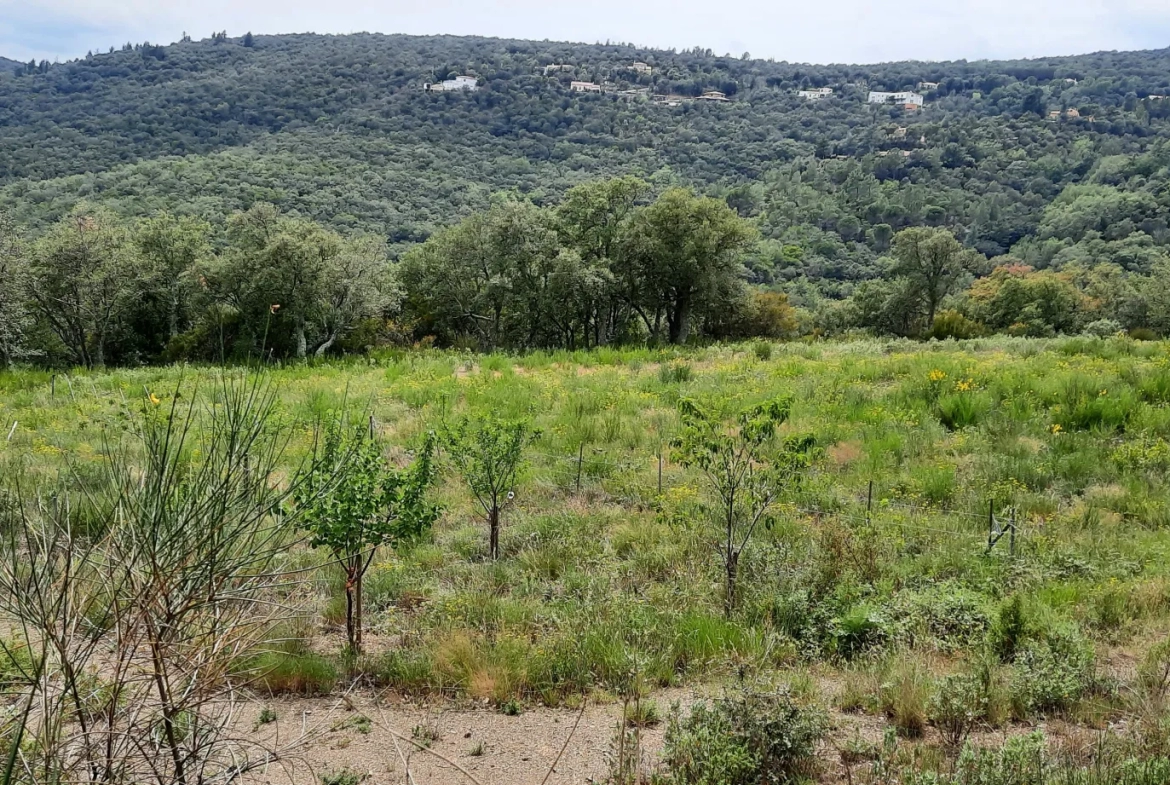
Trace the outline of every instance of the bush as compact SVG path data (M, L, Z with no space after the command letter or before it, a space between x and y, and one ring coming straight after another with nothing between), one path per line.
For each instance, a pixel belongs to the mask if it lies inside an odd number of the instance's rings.
M1123 331L1122 325L1116 321L1111 319L1100 319L1086 325L1083 331L1085 334L1101 338L1106 338L1114 336Z
M937 314L927 337L939 340L951 339L962 340L980 337L988 334L988 329L982 324L968 318L957 311L947 310Z
M959 392L954 394L941 397L937 403L938 418L943 425L952 431L975 426L981 421L990 408L990 402L985 396L969 392Z
M915 738L922 736L927 720L927 710L932 692L932 678L921 665L904 657L893 660L893 665L884 675L880 689L881 708L889 718L900 735Z
M662 384L680 384L688 382L692 379L693 375L692 369L690 365L682 362L676 362L662 365L659 369L659 379Z
M667 782L673 785L756 785L760 783L789 783L808 773L813 767L815 746L827 730L827 719L820 709L799 705L788 692L764 693L743 692L719 700L710 705L705 702L696 703L687 719L681 719L676 710L668 721L663 758Z
M956 749L965 742L976 722L987 715L987 696L980 676L973 674L956 674L943 677L929 705L929 717L932 724L939 730L945 744Z
M273 695L290 694L310 696L328 694L338 679L337 669L329 660L315 653L292 653L284 651L272 651L259 655L250 665L248 671L255 674L253 685Z
M1077 634L1069 631L1051 631L1043 641L1031 643L1020 652L1016 661L1012 683L1016 714L1022 719L1035 712L1047 713L1068 711L1078 702L1090 685L1094 658L1091 646Z

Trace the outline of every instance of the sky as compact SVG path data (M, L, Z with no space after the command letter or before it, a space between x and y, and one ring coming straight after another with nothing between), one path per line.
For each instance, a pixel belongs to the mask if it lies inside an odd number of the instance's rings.
M478 35L528 39L625 42L660 48L708 48L717 53L816 63L870 63L897 60L993 59L1078 54L1096 51L1170 47L1170 0L805 0L588 0L576 3L537 0L239 0L0 0L0 56L23 61L30 59L66 60L127 42L171 43L187 32L197 39L208 37L213 30L226 30L230 36L298 32L337 33L363 32Z

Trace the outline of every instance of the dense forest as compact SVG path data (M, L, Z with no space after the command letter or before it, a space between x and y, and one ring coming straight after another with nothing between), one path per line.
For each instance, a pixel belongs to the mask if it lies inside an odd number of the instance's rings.
M355 35L228 36L168 45L129 44L63 64L16 64L0 80L0 208L8 217L0 245L36 265L69 226L109 227L137 257L150 257L142 228L161 223L200 228L186 260L240 258L254 252L239 226L259 211L327 239L330 248L374 248L386 266L386 292L366 298L402 338L522 346L620 339L713 337L745 329L703 317L702 305L683 321L624 296L619 329L610 305L554 340L548 330L483 335L476 325L436 323L438 304L408 290L409 279L428 280L418 259L450 258L459 233L535 230L532 251L550 269L572 255L586 268L600 258L565 226L568 192L637 179L636 196L614 219L614 238L681 187L717 222L734 222L736 278L784 297L794 311L763 330L831 333L854 329L917 335L1007 330L1032 334L1119 329L1164 331L1163 283L1170 261L1170 50L1014 61L813 66L687 51L476 38ZM164 337L116 354L120 361L156 359L194 323L156 312ZM920 111L866 102L869 90L921 90L926 100ZM924 288L925 254L910 251L907 229L946 252ZM477 77L476 91L425 92L423 85L459 74ZM604 281L634 268L629 243L615 240L621 259L605 257ZM345 344L349 329L334 331L321 318L315 327L330 351ZM25 333L60 334L32 307ZM304 354L312 341L293 328L286 351ZM571 92L572 80L603 85L601 94ZM806 101L797 90L831 87L827 98ZM46 344L38 354L93 360ZM702 198L718 201L734 215L717 217ZM722 301L748 302L721 282ZM696 100L711 89L726 94L728 101ZM277 305L276 292L260 292L256 300ZM134 333L134 319L120 319L122 333ZM721 249L713 269L728 269Z

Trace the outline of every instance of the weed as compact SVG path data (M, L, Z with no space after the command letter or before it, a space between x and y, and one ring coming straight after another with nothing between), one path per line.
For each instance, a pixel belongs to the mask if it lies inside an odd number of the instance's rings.
M933 691L933 680L924 667L915 660L904 657L894 657L888 666L880 686L880 702L883 711L901 735L915 739L922 735L927 723L928 707Z
M321 773L319 776L320 785L358 785L369 778L369 774L357 772L347 767L342 769Z
M827 719L819 709L798 704L787 692L773 693L742 692L730 695L712 703L700 702L694 705L689 716L682 718L676 708L668 720L663 758L669 782L678 785L705 785L710 782L730 785L749 785L759 782L788 783L810 773L815 765L814 748L827 730Z

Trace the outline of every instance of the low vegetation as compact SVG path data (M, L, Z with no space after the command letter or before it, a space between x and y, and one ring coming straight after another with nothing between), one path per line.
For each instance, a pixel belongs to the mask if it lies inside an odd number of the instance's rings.
M664 718L668 745L661 775L679 783L709 782L711 770L739 772L735 781L795 781L824 774L833 744L852 774L872 782L1155 782L1165 772L1170 608L1165 469L1170 463L1166 344L1121 338L1033 339L997 337L954 343L876 342L725 345L702 350L620 349L514 355L422 350L236 372L176 367L51 375L30 369L0 374L4 469L3 674L14 718L45 688L72 722L46 723L38 712L9 727L22 764L57 771L112 767L139 772L224 772L264 755L226 756L214 741L226 732L217 702L223 695L318 695L363 684L430 700L476 699L506 714L595 700L623 700L623 772L635 771L638 734ZM677 714L656 707L654 689L725 680L725 696ZM1078 733L1114 727L1092 754L1021 733L1030 723L1058 719ZM833 728L831 711L865 714L891 736L847 745ZM966 395L985 401L977 417L955 422L939 404ZM119 746L115 762L98 741L142 732L154 747ZM163 682L119 681L119 661L127 674L156 670ZM817 675L775 688L793 665Z

